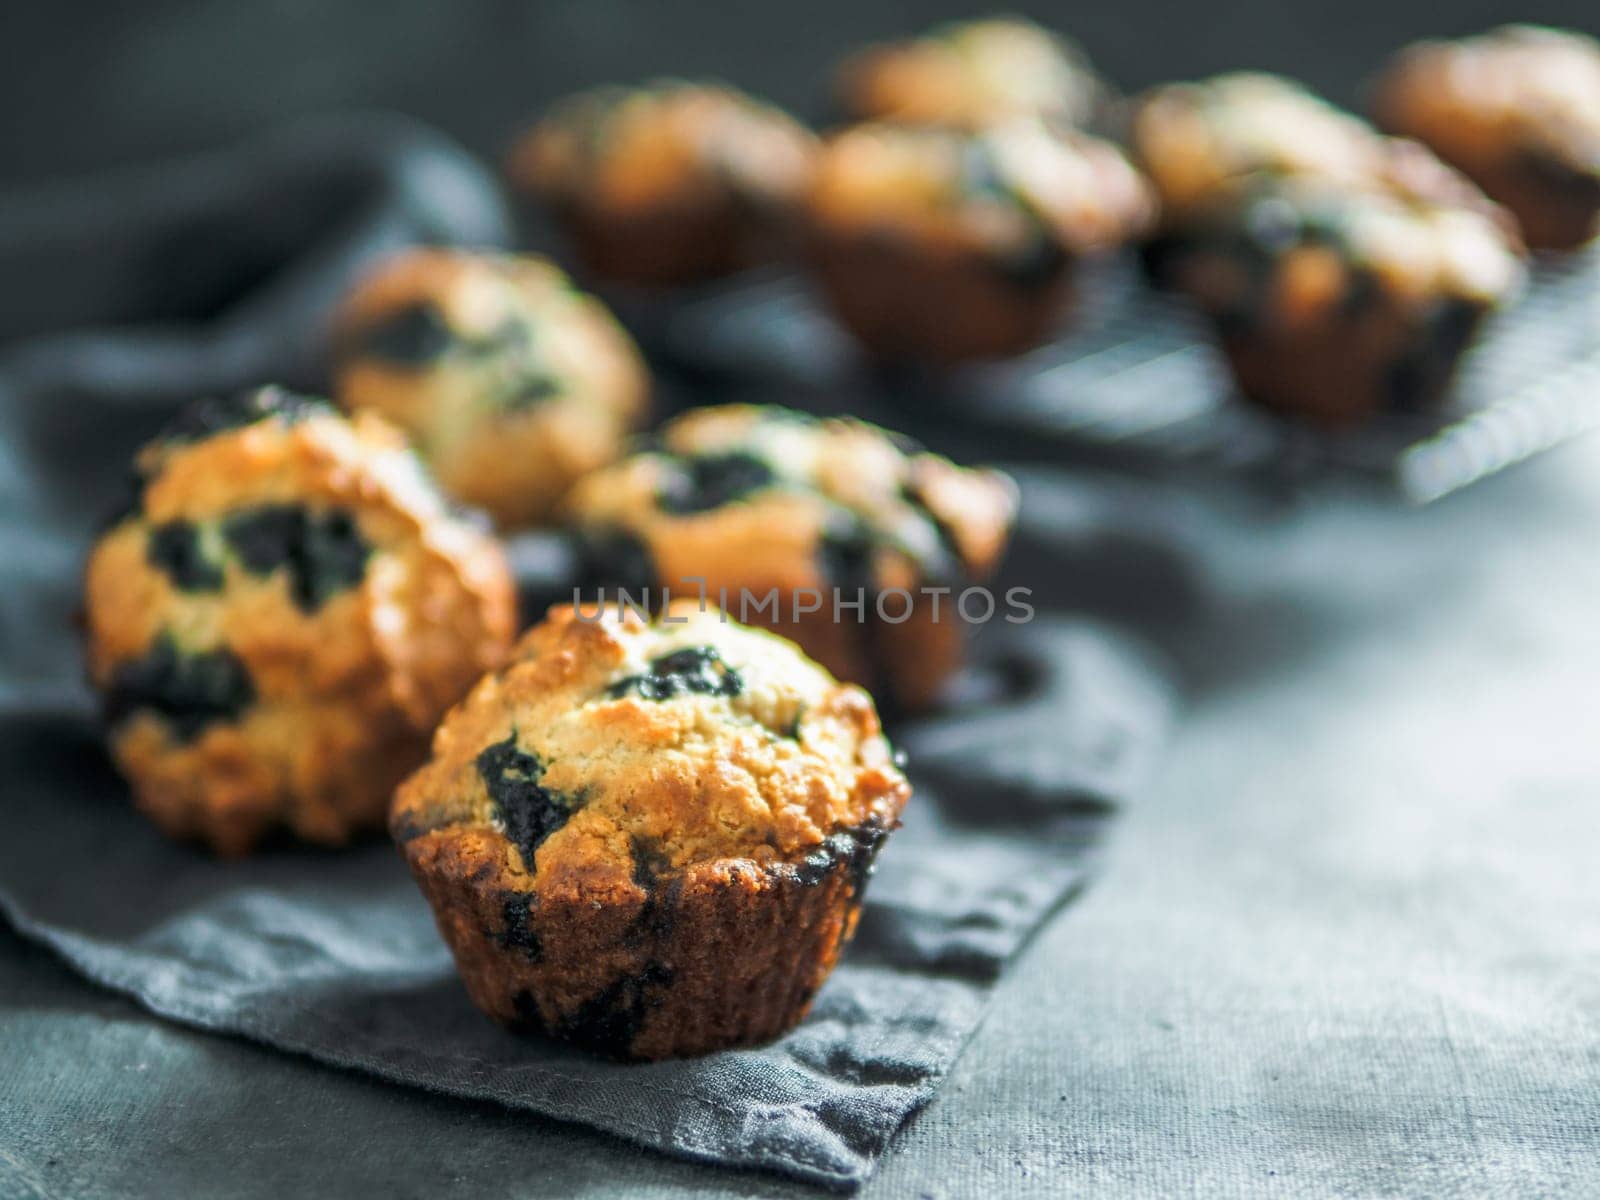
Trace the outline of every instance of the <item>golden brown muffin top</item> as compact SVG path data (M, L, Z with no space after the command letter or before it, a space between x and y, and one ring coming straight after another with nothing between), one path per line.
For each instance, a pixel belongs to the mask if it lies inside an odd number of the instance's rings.
M561 207L585 208L622 216L714 201L731 193L743 203L781 208L796 201L808 185L816 139L789 115L728 86L662 79L637 87L603 87L575 95L558 104L512 151L506 168L513 185Z
M1073 125L1090 121L1104 91L1083 53L1071 42L1029 21L1015 18L993 18L943 25L922 36L894 44L870 47L848 58L839 73L839 89L847 111L858 119L880 119L974 130L1016 118L1041 117Z
M1015 490L999 472L964 469L864 421L841 418L820 420L779 408L734 405L692 410L662 427L656 445L581 480L568 498L568 512L591 545L638 545L649 561L648 580L630 578L631 568L619 565L602 583L633 584L705 576L708 586L793 589L862 586L869 591L984 578L994 569L1004 549L1015 509Z
M433 759L398 791L390 825L402 841L430 831L479 840L490 831L502 841L506 873L532 890L608 889L634 878L643 861L656 874L729 859L769 865L799 862L838 830L894 827L909 793L865 691L839 683L783 638L741 626L684 601L652 623L629 610L558 607L522 638L507 668L487 677L448 715L435 737Z
M199 405L138 454L136 503L95 544L87 569L90 673L107 693L112 724L154 717L182 742L261 705L287 716L310 697L378 693L366 699L426 724L459 695L460 656L469 675L496 662L512 631L512 591L503 555L489 536L449 512L399 431L370 413L347 420L326 404L269 388Z
M1175 215L1204 200L1214 192L1252 174L1315 174L1352 183L1382 175L1385 153L1381 138L1363 121L1336 108L1289 80L1263 73L1241 72L1221 75L1202 81L1164 85L1143 96L1136 109L1130 137L1135 157L1154 183L1165 213Z
M1023 253L1041 238L1074 255L1115 247L1146 228L1153 213L1149 189L1117 148L1098 138L1025 119L972 134L929 127L870 123L849 128L826 141L809 202L813 221L826 232L891 237L925 247L980 251L989 254Z
M1530 155L1572 171L1600 178L1600 43L1582 34L1514 24L1459 41L1424 41L1402 51L1378 84L1375 106L1381 121L1391 129L1422 138L1456 161L1470 167L1492 166Z

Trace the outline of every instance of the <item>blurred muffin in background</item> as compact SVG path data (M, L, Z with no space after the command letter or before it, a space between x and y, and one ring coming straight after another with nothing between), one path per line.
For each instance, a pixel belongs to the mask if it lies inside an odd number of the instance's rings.
M961 660L966 628L956 601L962 589L990 578L1004 552L1015 510L1014 485L998 472L965 469L867 423L848 419L819 420L778 408L730 406L695 410L667 423L649 448L581 480L569 498L569 511L592 582L607 587L670 589L674 597L706 595L709 604L793 638L830 671L911 708L928 706ZM776 601L765 609L742 602L741 590L759 600L776 591ZM835 592L849 603L864 598L861 608L835 611ZM924 592L934 586L946 589L938 598Z
M1146 230L1154 212L1149 190L1118 149L1098 138L1029 119L975 133L883 123L854 126L829 139L821 155L808 207L808 258L826 298L843 324L871 351L886 358L949 362L1014 354L1039 344L1056 328L1070 302L1075 269L1084 258L1112 250Z
M194 406L138 455L134 503L94 544L86 569L84 615L89 675L101 694L111 751L140 808L171 836L201 838L222 854L242 854L276 829L313 843L334 844L382 827L394 785L424 760L435 723L483 672L500 664L514 634L514 594L504 555L492 536L452 515L398 431L370 412L347 420L323 402L265 389Z
M1190 296L1213 321L1243 395L1267 407L1328 427L1351 426L1382 412L1422 410L1438 404L1484 316L1516 292L1523 276L1521 247L1505 218L1488 209L1466 182L1450 177L1441 188L1426 183L1444 169L1417 147L1425 160L1409 186L1385 186L1382 180L1354 185L1317 175L1253 175L1210 195L1149 245L1146 257L1157 280Z
M1530 246L1566 250L1591 240L1600 228L1600 43L1584 35L1528 26L1509 26L1457 42L1429 41L1404 49L1377 83L1374 107L1378 122L1391 131L1421 140L1514 213Z
M567 488L581 475L614 459L647 412L648 376L637 349L602 304L577 290L560 270L542 259L423 248L393 257L357 284L336 315L336 396L345 410L378 412L407 432L445 490L460 502L483 508L505 528L544 523Z
M1189 209L1248 176L1313 174L1348 183L1367 181L1384 173L1386 154L1383 138L1361 120L1338 109L1288 79L1261 73L1239 72L1200 81L1169 84L1152 90L1137 101L1130 129L1132 155L1157 190L1164 223L1181 223Z
M1106 91L1079 47L1029 21L1013 18L992 18L943 25L920 37L893 44L870 47L850 57L839 71L838 90L845 112L854 120L889 120L973 130L1016 118L1038 117L1071 125L1086 125L1093 119Z
M546 207L566 229L585 268L608 280L649 285L675 285L722 276L779 255L791 244L794 216L810 182L816 144L812 134L783 112L727 86L666 80L637 87L607 87L579 94L559 104L510 153L506 171L515 194Z

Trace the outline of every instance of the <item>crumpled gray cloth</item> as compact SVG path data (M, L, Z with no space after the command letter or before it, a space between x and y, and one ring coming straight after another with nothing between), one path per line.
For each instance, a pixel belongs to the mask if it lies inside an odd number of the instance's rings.
M18 930L51 946L86 975L184 1023L235 1033L400 1082L480 1098L588 1124L663 1150L718 1163L771 1168L822 1183L851 1187L865 1178L897 1128L928 1099L982 1017L987 994L1005 960L1053 909L1085 883L1112 805L1141 774L1160 735L1166 695L1134 654L1092 627L1053 624L1031 627L1018 646L1047 674L1034 697L972 718L974 723L1017 721L1010 757L986 788L963 760L971 747L936 724L906 730L902 740L923 764L905 826L886 843L857 937L801 1027L771 1046L661 1064L619 1065L554 1040L511 1035L486 1020L467 1000L425 905L393 847L377 844L341 853L284 848L235 864L165 840L129 807L125 789L104 760L94 721L83 713L17 714L0 723L0 758L12 768L5 807L14 835L0 842L0 910ZM1033 738L1054 739L1051 751L1028 753Z
M870 887L859 935L803 1025L771 1046L680 1062L623 1066L551 1040L507 1034L471 1008L425 906L392 846L375 842L341 854L285 846L233 864L165 840L135 812L103 752L70 623L82 554L100 506L119 488L129 451L186 398L276 377L315 385L320 367L318 330L331 300L360 265L406 241L500 242L506 229L494 188L475 165L432 134L403 122L372 118L311 126L229 155L41 200L27 197L0 205L0 269L41 281L41 310L8 299L0 332L0 538L0 742L8 835L0 839L0 913L22 933L49 946L82 973L181 1023L232 1033L403 1083L583 1123L661 1150L706 1161L772 1169L837 1188L859 1184L907 1117L927 1101L979 1022L1001 966L1048 914L1085 884L1109 819L1153 762L1169 715L1169 689L1142 649L1105 629L1044 614L1031 625L985 629L963 695L945 714L893 731L911 757L916 796ZM1022 547L1018 575L1054 571L1064 547Z

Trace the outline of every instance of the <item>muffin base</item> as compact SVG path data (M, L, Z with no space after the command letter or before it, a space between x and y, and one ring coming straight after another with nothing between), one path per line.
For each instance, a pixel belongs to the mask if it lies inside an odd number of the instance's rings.
M1417 412L1433 410L1442 402L1460 359L1482 323L1486 309L1461 301L1438 302L1421 316L1382 305L1296 330L1269 329L1222 333L1221 342L1242 395L1264 407L1331 430L1355 427L1383 412Z
M1521 159L1496 168L1467 168L1468 175L1492 198L1511 211L1529 248L1569 252L1600 236L1600 178L1571 171L1533 159Z
M602 214L581 210L564 210L556 216L571 243L576 257L586 273L605 281L651 287L668 287L711 281L755 265L769 257L779 241L778 231L731 201L708 200L698 205L685 204L630 215Z
M1075 263L1065 256L1023 271L1008 271L1003 262L972 252L931 252L884 237L820 234L813 238L808 255L813 272L836 318L871 352L880 358L945 364L1015 355L1048 341L1072 307Z
M492 831L394 832L476 1006L512 1029L540 1031L615 1058L651 1061L770 1041L799 1022L857 926L866 878L887 830L868 825L834 833L801 862L766 865L738 858L698 864L680 873L651 875L648 852L638 847L632 880L560 879L534 893L528 876L507 870L504 839Z

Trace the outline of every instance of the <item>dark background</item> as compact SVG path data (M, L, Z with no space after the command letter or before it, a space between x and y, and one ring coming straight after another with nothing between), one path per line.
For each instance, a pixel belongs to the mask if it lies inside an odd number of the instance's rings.
M376 0L147 0L134 4L10 0L0 16L0 184L73 173L226 142L301 114L357 107L388 107L425 118L484 154L496 155L522 122L552 98L582 85L668 73L720 76L810 115L825 111L827 69L851 47L984 10L963 3L825 0L779 5L735 0L690 4L645 0L433 0L386 3ZM1466 34L1507 20L1553 22L1600 34L1600 13L1592 0L1358 0L1190 2L1186 0L1115 0L1097 3L1008 5L1079 39L1106 73L1124 89L1231 68L1264 68L1295 75L1344 104L1359 103L1361 83L1393 48L1418 36Z

